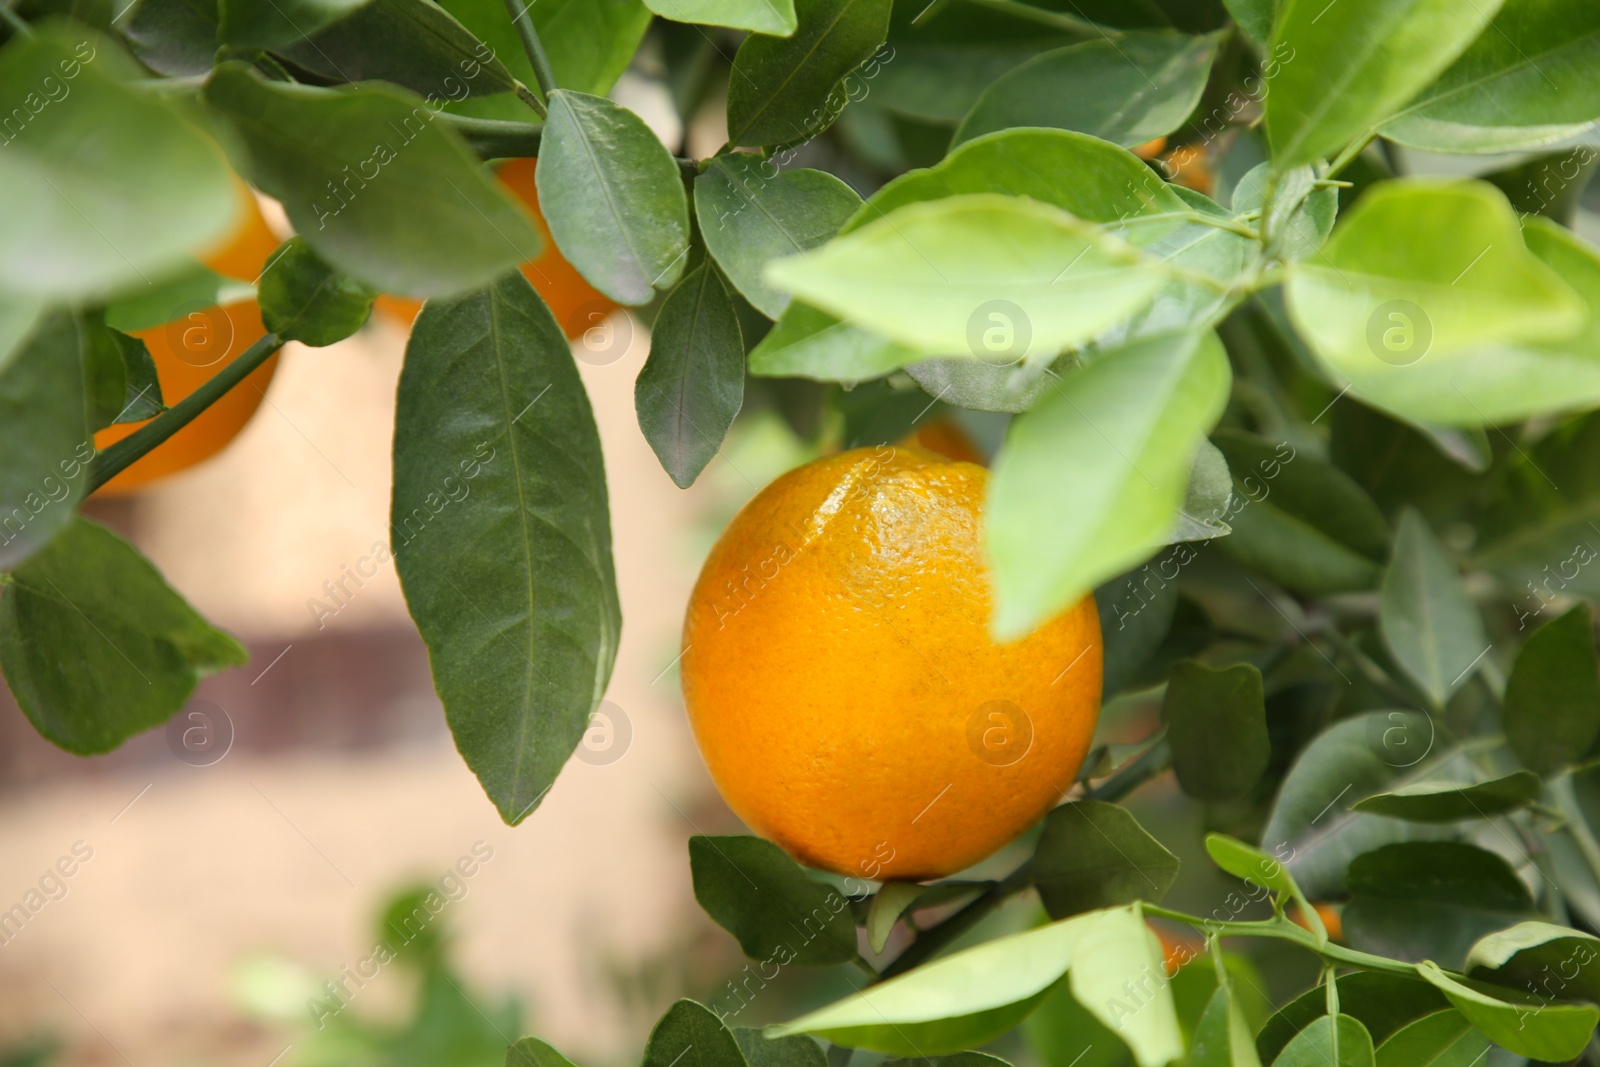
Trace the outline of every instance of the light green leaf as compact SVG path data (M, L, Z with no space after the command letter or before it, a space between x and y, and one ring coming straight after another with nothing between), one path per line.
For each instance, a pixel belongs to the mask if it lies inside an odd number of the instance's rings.
M1449 698L1467 679L1490 646L1477 608L1467 595L1458 570L1425 522L1413 509L1406 509L1401 515L1391 563L1384 577L1380 593L1380 628L1386 645L1396 662L1437 708L1442 708Z
M800 301L791 301L776 324L748 355L750 374L760 377L800 377L823 381L853 382L872 379L924 358L922 353L854 327Z
M1340 1014L1317 1019L1296 1035L1273 1062L1273 1067L1374 1067L1374 1051L1372 1038L1362 1023L1351 1015Z
M1525 766L1544 775L1581 760L1600 733L1600 667L1597 662L1592 611L1582 602L1563 615L1535 630L1519 651L1506 687L1502 719L1508 744Z
M377 291L331 267L301 238L295 236L272 257L261 277L259 302L264 326L283 340L295 340L316 348L331 345L355 333L368 320Z
M816 966L846 962L856 957L855 925L847 898L833 887L812 879L776 844L751 836L697 836L690 837L689 856L696 900L711 917L738 940L746 955L754 960Z
M534 1037L524 1037L512 1044L506 1051L505 1067L573 1067L570 1061L561 1053L546 1043Z
M1184 1043L1169 985L1159 983L1165 967L1164 952L1154 932L1146 924L1138 904L1128 908L1089 914L1101 919L1085 928L1072 951L1067 979L1075 999L1127 1045L1139 1067L1156 1067L1170 1063L1184 1054ZM1161 987L1152 992L1152 976ZM1129 990L1139 990L1139 995L1130 995Z
M256 299L257 293L255 285L226 277L194 263L178 274L153 287L139 286L106 307L106 324L125 333L141 332L176 320L191 312Z
M1343 975L1336 980L1340 1011L1355 1018L1365 1026L1375 1043L1381 1043L1408 1023L1426 1015L1449 1008L1448 1002L1440 992L1417 977L1405 977L1387 972L1357 971ZM1327 998L1325 986L1316 986L1290 1002L1268 1019L1257 1038L1257 1049L1264 1063L1273 1061L1294 1036L1317 1019L1326 1018Z
M520 273L512 272L490 286L453 300L430 300L414 324L398 389L391 539L406 600L429 651L434 680L458 748L507 822L517 824L540 802L586 729L611 674L620 626L603 463L591 409L560 326Z
M1512 1052L1537 1060L1559 1062L1570 1060L1582 1053L1600 1019L1600 1009L1591 1004L1552 1003L1536 997L1470 980L1463 981L1452 978L1430 961L1417 964L1418 974L1442 991L1456 1009L1493 1041Z
M1161 266L1097 227L1037 201L977 193L911 205L806 254L775 261L767 269L767 281L847 321L933 355L971 355L998 363L1050 354L1084 342L1144 304L1165 279Z
M1208 833L1205 839L1206 851L1215 863L1226 872L1245 881L1266 887L1274 892L1299 897L1300 891L1293 877L1281 861L1261 850L1221 833Z
M682 274L688 257L688 203L675 161L650 128L634 113L604 98L564 90L551 94L536 178L540 202L559 250L595 288L623 304L646 304L656 288L669 289Z
M1250 1025L1234 996L1224 969L1223 976L1199 1020L1187 1063L1189 1067L1261 1067Z
M0 665L20 708L44 737L69 752L83 756L112 750L132 735L167 721L190 697L200 677L246 662L247 653L234 639L207 624L134 548L102 526L76 517L42 549L10 572L0 604Z
M1128 904L1141 899L1159 904L1176 880L1180 866L1178 858L1151 836L1125 808L1104 801L1082 800L1062 804L1049 813L1028 871L1048 915L1056 920L1096 909Z
M828 127L850 99L840 82L873 55L887 35L892 0L794 0L799 27L784 38L751 33L734 56L727 106L728 140L733 145L782 145L806 141Z
M1049 127L1080 131L1130 148L1173 132L1190 116L1199 100L1221 39L1217 33L1197 38L1169 32L1132 31L1114 39L1093 40L1041 54L999 78L984 91L955 134L957 144L994 131L1014 127Z
M1238 800L1249 793L1265 773L1271 754L1260 670L1246 662L1215 670L1191 659L1178 664L1171 673L1161 711L1172 749L1174 771L1183 792L1201 801Z
M1252 226L1271 235L1267 250L1270 255L1285 262L1306 258L1319 250L1332 230L1338 208L1338 189L1330 185L1317 186L1314 169L1309 166L1298 167L1280 176L1270 208L1265 204L1265 195L1275 173L1270 162L1264 162L1246 173L1234 187L1231 210L1237 215L1256 214Z
M644 1067L747 1067L746 1060L734 1036L711 1010L693 1000L681 999L662 1017L650 1034L643 1061Z
M1189 334L1144 340L1102 357L1065 378L1044 400L1013 424L992 476L987 511L987 534L997 593L996 634L1020 636L1070 605L1096 585L1151 554L1174 528L1195 449L1222 411L1232 380L1226 357L1215 337Z
M630 62L651 22L651 13L640 0L538 0L526 9L542 41L559 87L599 95L608 93ZM503 0L443 0L441 6L495 53L516 79L526 86L537 86L536 77ZM526 121L533 117L526 104L509 94L493 97L475 97L448 105L450 111L482 117Z
M795 0L646 0L647 6L657 15L677 22L729 27L785 38L794 33L797 27Z
M1455 1009L1448 1009L1421 1018L1401 1029L1376 1049L1376 1067L1478 1067L1491 1045L1488 1039L1473 1027L1468 1019Z
M1265 44L1270 40L1277 4L1274 0L1224 0L1224 4L1232 18L1248 36L1258 44Z
M1548 998L1600 1001L1600 939L1581 931L1541 921L1529 921L1489 935L1472 947L1466 959L1466 971L1473 978L1523 991L1533 990Z
M1222 519L1228 512L1232 499L1232 480L1226 457L1209 440L1201 443L1193 462L1178 523L1168 539L1173 542L1204 540L1227 535L1232 528Z
M1447 822L1498 815L1521 807L1538 797L1543 789L1539 776L1527 771L1517 771L1497 778L1471 785L1446 781L1421 781L1361 799L1352 805L1352 810L1418 822Z
M1600 116L1600 84L1587 74L1600 64L1600 8L1583 0L1507 0L1489 26L1452 66L1379 129L1386 138L1433 152L1504 152L1525 149L1580 134Z
M73 517L75 508L87 491L88 463L94 454L81 341L77 319L65 313L56 313L43 318L31 334L19 344L16 355L0 371L0 453L6 460L0 467L0 568L12 567L47 544Z
M72 300L105 295L152 280L181 266L190 252L220 239L234 222L239 205L222 153L170 103L131 84L139 75L118 44L82 27L43 29L32 36L13 38L0 53L0 98L8 101L5 151L0 151L0 188L5 189L6 223L0 227L0 290L11 300Z
M771 163L742 153L717 156L705 172L694 179L695 216L707 249L734 287L762 314L777 320L789 304L789 297L767 285L762 276L766 264L774 259L807 251L831 239L861 205L861 199L839 179L822 171L806 169L780 171Z
M926 887L916 883L891 881L885 883L872 898L865 925L869 943L874 953L882 953L895 924L911 905L926 891Z
M1483 0L1464 9L1454 0L1344 0L1330 5L1308 0L1287 0L1274 28L1269 54L1283 57L1267 81L1264 118L1275 164L1284 169L1333 155L1397 111L1467 48L1497 11L1501 0Z
M226 64L213 74L203 95L211 110L235 135L234 161L256 186L282 201L297 232L330 264L387 292L426 297L452 294L484 283L540 253L543 245L528 214L494 183L463 142L444 127L418 99L400 90L377 85L334 90L265 81L242 64ZM353 158L351 144L368 146Z

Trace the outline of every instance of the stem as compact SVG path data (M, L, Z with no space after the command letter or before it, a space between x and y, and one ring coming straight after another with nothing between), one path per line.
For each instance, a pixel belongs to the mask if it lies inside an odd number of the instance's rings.
M1361 153L1375 136L1370 132L1349 145L1333 160L1328 169L1322 176L1325 179L1335 176Z
M1012 15L1018 18L1074 33L1105 39L1111 39L1122 36L1122 31L1105 27L1081 17L1042 9L1016 0L967 0L973 5Z
M1114 802L1122 799L1139 787L1167 770L1172 764L1172 749L1163 736L1142 753L1099 784L1085 791L1084 799Z
M1187 924L1201 931L1214 931L1220 936L1246 936L1265 937L1294 942L1331 963L1413 977L1417 977L1414 965L1345 947L1329 941L1319 947L1314 935L1286 918L1277 918L1259 921L1218 921L1200 918L1145 902L1142 906L1144 913Z
M515 95L526 104L543 120L548 117L548 110L544 98L519 80L513 79L513 90Z
M991 885L981 894L958 911L935 926L920 933L916 940L883 970L879 976L880 980L892 978L919 965L929 959L976 925L1008 897L1028 887L1031 883L1030 864L1025 863L1004 879Z
M0 18L17 36L26 37L33 37L33 29L11 9L8 3L0 0Z
M505 5L512 18L532 67L541 92L541 104L558 86L549 60L530 15L531 2L525 5L519 0L505 0Z
M438 116L464 138L476 154L482 159L525 157L536 157L539 151L543 126L537 123L474 118L441 111Z
M131 435L97 454L92 462L88 490L93 492L172 436L252 373L277 352L285 342L272 333L268 333L187 397Z

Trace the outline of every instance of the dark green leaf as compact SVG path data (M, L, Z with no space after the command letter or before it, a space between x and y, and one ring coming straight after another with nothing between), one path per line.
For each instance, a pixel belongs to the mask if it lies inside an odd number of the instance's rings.
M70 301L140 285L181 266L190 252L225 235L239 208L227 168L211 142L171 103L128 84L139 75L118 44L86 30L62 27L11 40L0 53L0 98L8 101L5 151L0 152L0 187L5 189L6 221L0 228L0 289L10 298L34 297Z
M1219 431L1212 438L1227 460L1234 480L1233 502L1225 517L1234 531L1217 543L1228 555L1290 589L1313 594L1371 588L1379 579L1379 563L1387 552L1390 531L1382 515L1358 485L1326 461L1292 445L1234 431Z
M524 1037L514 1043L506 1050L505 1067L574 1067L563 1054L544 1042L534 1037Z
M1582 197L1595 171L1600 168L1600 152L1588 144L1576 148L1527 158L1511 165L1482 175L1482 179L1489 182L1505 193L1512 206L1519 214L1536 214L1568 228L1574 226Z
M1452 0L1345 0L1324 8L1312 3L1287 3L1276 23L1269 54L1282 57L1266 82L1265 121L1275 163L1284 169L1333 155L1391 115L1458 57L1484 28L1499 5L1491 1L1464 10Z
M164 722L180 709L202 676L246 662L247 653L234 639L208 625L134 548L102 526L77 518L9 575L0 602L0 664L18 704L44 738L72 753L84 755L110 751L134 734Z
M870 106L878 105L895 114L933 123L957 125L976 103L981 93L1001 76L1043 52L1072 42L1070 37L1037 34L1026 39L995 41L936 41L924 39L920 33L901 40L891 33L892 59L880 64L870 84Z
M1509 927L1533 913L1533 902L1525 885L1504 858L1461 842L1414 842L1384 846L1356 858L1350 865L1346 881L1352 897L1342 913L1343 932L1353 948L1411 962L1433 959L1448 967L1459 968L1473 944L1487 934Z
M6 460L0 467L0 567L11 567L38 550L67 525L87 488L88 463L94 453L78 324L72 316L60 312L43 319L0 373L0 453Z
M565 257L599 290L623 304L642 304L651 300L655 288L669 289L683 273L688 255L689 224L687 199L676 163L648 126L636 114L604 98L563 90L551 95L537 174L538 195L554 238Z
M434 679L458 748L507 822L517 824L540 802L586 729L610 676L620 628L603 463L590 406L559 325L519 272L455 300L430 300L414 324L398 389L391 538L407 604L429 649Z
M1465 970L1472 978L1526 992L1532 992L1547 1000L1566 999L1600 1002L1600 939L1580 931L1540 921L1529 921L1490 935L1473 946L1467 957Z
M1445 994L1455 1008L1497 1044L1512 1052L1541 1061L1564 1062L1580 1055L1588 1043L1600 1018L1600 1009L1591 1004L1550 1003L1541 998L1470 980L1462 981L1451 978L1432 962L1417 964L1418 973Z
M254 299L257 295L254 285L225 277L197 264L153 287L140 287L106 307L106 325L125 333L137 333L181 319L188 313Z
M1514 810L1537 798L1543 788L1538 776L1526 771L1518 771L1501 777L1471 785L1454 782L1417 782L1390 792L1381 793L1356 801L1351 810L1419 822L1448 822L1471 818L1484 818Z
M1524 149L1581 133L1600 116L1600 85L1587 75L1600 61L1600 8L1583 0L1507 0L1489 26L1451 67L1380 128L1385 137L1413 147L1440 152L1502 152Z
M652 1030L645 1051L643 1067L747 1067L745 1058L734 1036L708 1008L691 1000L678 1000Z
M1056 920L1087 911L1144 900L1159 904L1175 882L1180 861L1140 825L1131 813L1117 805L1095 800L1081 800L1061 805L1050 812L1028 869L1047 913Z
M746 38L735 56L729 84L728 115L729 143L737 145L781 145L806 141L830 125L849 99L840 82L858 66L869 59L885 39L892 0L795 0L799 28L786 38L753 34Z
M486 281L539 254L542 244L529 216L495 184L466 146L421 101L399 90L378 86L333 90L266 82L241 65L229 64L214 73L204 93L208 104L239 139L234 159L254 183L283 202L296 231L329 263L385 291L423 297L453 294ZM353 165L351 144L369 146Z
M1257 44L1265 44L1270 40L1276 6L1275 0L1223 0L1232 18Z
M1163 545L1176 522L1195 449L1222 411L1232 374L1216 335L1179 334L1143 341L1106 355L1064 379L1044 401L1013 423L990 484L987 529L997 597L995 633L1018 636L1075 602L1092 588ZM1075 457L1070 467L1062 468L1061 456Z
M263 321L268 330L285 340L295 340L316 348L333 344L355 333L368 320L377 292L327 264L302 238L295 237L279 249L267 266L261 278L259 300Z
M218 0L141 0L122 25L122 33L135 56L144 64L159 73L174 76L192 76L204 74L212 68L218 48Z
M1442 993L1423 981L1381 972L1357 972L1344 975L1337 980L1340 1011L1357 1019L1367 1028L1374 1042L1381 1043L1411 1021L1449 1007ZM1262 1028L1257 1039L1257 1047L1263 1061L1271 1063L1295 1035L1319 1017L1325 1017L1327 1000L1325 988L1318 986L1292 1001L1272 1016Z
M767 1038L760 1029L751 1027L733 1028L732 1033L749 1067L827 1067L828 1060L820 1045L812 1038L802 1035L773 1039Z
M1507 741L1524 765L1541 774L1552 773L1584 756L1600 733L1600 668L1597 664L1592 613L1587 604L1580 604L1532 633L1517 655L1506 689L1502 717Z
M278 52L303 68L339 82L389 81L418 93L435 109L448 101L512 91L516 85L512 75L490 47L478 39L442 7L430 0L368 0L307 38L286 22L262 34L278 36ZM271 10L255 23L271 22L278 0L264 0ZM240 0L224 0L224 33L228 32L227 6Z
M90 429L96 432L118 421L128 399L128 379L121 346L110 331L104 327L102 314L97 310L80 314L77 323L78 344L85 389L85 397Z
M1032 1049L1046 1067L1128 1067L1132 1062L1131 1052L1114 1033L1075 999L1067 982L1057 982L1036 1009L1024 1020L1022 1028Z
M861 199L839 179L822 171L805 169L779 171L772 162L741 154L719 155L694 182L695 214L708 250L734 287L767 317L778 320L789 303L789 297L769 287L762 276L766 264L774 259L807 251L832 238L861 205Z
M730 27L780 37L791 35L798 27L794 0L646 0L647 6L659 16L679 22Z
M653 326L649 356L636 381L635 401L639 424L663 466L680 488L688 488L720 449L724 438L743 402L744 350L737 314L715 267L707 262L689 274L666 299Z
M122 363L125 386L124 396L113 421L120 423L136 422L151 418L165 410L156 365L144 341L106 326L104 332L115 348Z
M1481 1033L1457 1010L1447 1009L1424 1017L1409 1024L1380 1045L1376 1051L1376 1067L1475 1067L1482 1062L1490 1046L1488 1039Z
M1102 697L1108 700L1139 678L1141 669L1159 648L1172 625L1178 603L1176 557L1164 554L1160 559L1118 577L1095 589L1102 643Z
M1235 998L1230 983L1222 982L1213 994L1198 1022L1187 1063L1189 1067L1261 1067L1250 1026Z
M1459 572L1422 518L1409 508L1401 514L1392 560L1384 576L1380 597L1380 624L1385 643L1398 664L1436 706L1441 707L1464 682L1490 647L1477 607L1468 598Z
M847 962L856 957L856 933L847 898L834 888L812 879L778 846L759 838L747 836L691 837L690 860L696 899L711 917L736 937L747 956L758 961L813 966Z
M1353 1016L1342 1013L1336 1016L1317 1019L1296 1035L1273 1062L1273 1067L1375 1067L1373 1040L1363 1024Z
M1197 799L1213 801L1241 798L1250 792L1264 774L1271 755L1260 670L1246 663L1215 670L1195 661L1185 661L1173 669L1162 705L1162 719L1167 725L1176 776L1185 793Z
M219 41L243 48L273 48L301 41L343 18L372 0L219 0L217 5L219 20L216 36Z
M954 136L958 144L990 132L1013 127L1046 127L1080 131L1130 148L1171 133L1184 123L1199 101L1221 38L1217 35L1194 38L1172 33L1131 32L1114 39L1093 40L1040 55L996 80L981 96Z
M1271 849L1286 849L1286 864L1312 899L1327 899L1344 893L1346 868L1356 856L1392 842L1445 839L1457 835L1453 828L1398 820L1352 811L1349 806L1360 798L1422 781L1476 781L1477 775L1470 761L1455 748L1428 716L1412 711L1380 711L1341 721L1318 735L1301 753L1281 786L1262 838Z

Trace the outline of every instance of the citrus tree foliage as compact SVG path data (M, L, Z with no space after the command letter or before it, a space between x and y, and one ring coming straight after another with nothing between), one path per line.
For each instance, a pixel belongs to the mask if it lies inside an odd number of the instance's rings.
M101 753L174 714L203 675L239 664L244 650L198 616L133 547L75 512L84 498L293 341L325 346L360 328L378 291L428 299L407 348L396 426L391 547L459 749L508 823L530 816L578 742L610 678L620 626L599 435L559 323L517 271L547 239L484 163L534 155L550 240L596 289L655 322L653 350L637 382L640 427L679 486L699 477L750 396L810 425L821 402L854 445L895 441L922 419L959 412L998 430L987 515L998 637L1019 636L1092 592L1106 633L1106 698L1147 693L1160 712L1135 750L1100 749L1009 876L921 885L821 881L757 838L695 838L690 855L696 897L760 967L845 967L857 992L762 1032L691 1000L674 1005L650 1036L646 1064L839 1066L853 1048L971 1067L999 1062L973 1050L1019 1029L1047 1065L1386 1065L1592 1061L1600 992L1600 846L1591 827L1600 712L1592 600L1600 591L1600 258L1572 226L1600 121L1600 10L1589 0L1153 0L1131 3L980 0L136 0L131 4L21 0L0 9L0 669L43 736L73 753ZM163 408L144 346L111 326L197 284L193 256L230 229L233 169L282 204L298 233L257 286L268 335L185 401ZM1163 906L1181 860L1118 802L1153 779L1184 792L1216 833L1179 851L1236 882L1219 906L1194 915ZM1262 1020L1258 991L1219 940L1248 936L1304 951L1317 986ZM722 149L695 159L607 93L631 65L666 87L682 118L728 129ZM999 902L1036 892L1047 922L953 950ZM1169 981L1150 919L1194 927L1212 950ZM1518 153L1466 162L1451 179L1415 175L1416 153ZM563 1067L561 1052L531 1036L508 1049L508 1063ZM97 429L154 416L123 443L96 452ZM1313 901L1342 903L1343 929L1331 934Z

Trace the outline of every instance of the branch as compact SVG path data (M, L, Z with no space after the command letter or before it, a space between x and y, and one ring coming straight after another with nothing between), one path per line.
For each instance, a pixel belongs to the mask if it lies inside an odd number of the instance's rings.
M549 94L558 88L553 70L530 14L532 0L525 4L520 0L504 0L531 64L543 98L548 98Z

